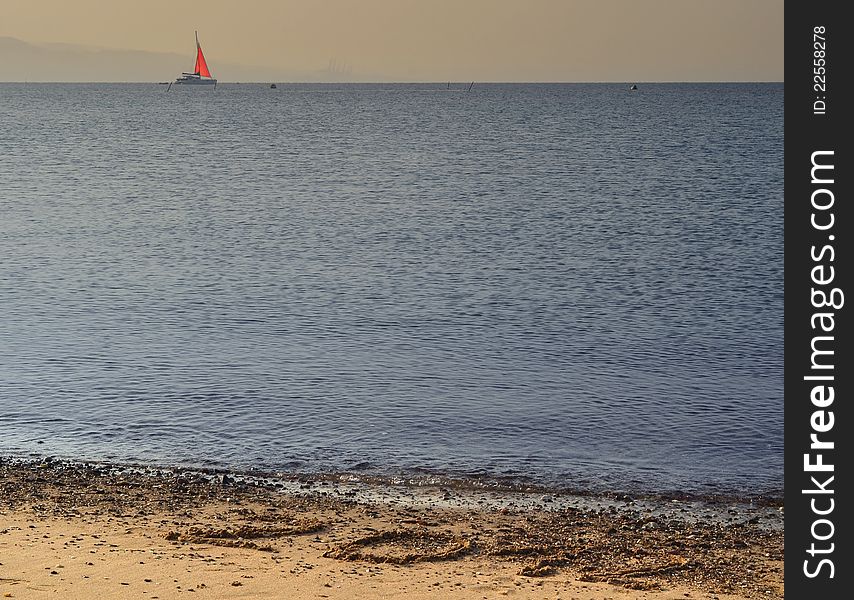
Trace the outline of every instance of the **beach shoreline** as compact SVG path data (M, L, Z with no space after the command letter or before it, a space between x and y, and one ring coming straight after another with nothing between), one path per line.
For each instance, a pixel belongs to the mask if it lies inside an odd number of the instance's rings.
M468 490L437 486L384 485L354 479L283 478L132 466L69 462L46 458L28 460L0 458L0 597L38 598L46 591L60 592L62 597L147 598L207 597L212 598L278 598L306 598L409 597L488 598L509 595L521 598L696 598L743 599L783 597L783 508L773 501L748 503L694 498L690 500L568 495L500 490Z
M677 485L662 488L637 485L593 485L588 481L581 483L566 481L560 485L540 481L529 477L480 473L452 473L426 469L396 470L389 471L358 468L354 470L289 470L256 468L244 469L235 467L185 464L167 464L160 460L142 462L114 457L103 459L91 458L79 459L71 455L19 451L0 455L0 463L27 465L63 464L67 467L74 465L96 470L101 473L120 472L155 476L179 473L192 477L220 480L223 476L258 485L278 488L282 491L297 492L316 485L334 485L336 490L349 486L373 491L391 488L402 489L440 489L458 491L464 494L487 492L512 496L552 496L564 498L586 498L639 501L662 504L672 501L704 505L758 506L780 508L784 503L783 487L765 487L739 490L712 483L681 487Z

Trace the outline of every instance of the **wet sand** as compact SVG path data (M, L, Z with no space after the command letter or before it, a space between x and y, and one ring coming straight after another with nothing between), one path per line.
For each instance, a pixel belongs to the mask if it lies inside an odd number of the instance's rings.
M188 598L551 598L591 600L642 598L651 600L783 598L783 538L781 510L772 504L621 498L585 498L399 486L374 486L344 481L273 481L242 476L62 462L48 459L34 462L0 459L0 598L141 598L156 599Z

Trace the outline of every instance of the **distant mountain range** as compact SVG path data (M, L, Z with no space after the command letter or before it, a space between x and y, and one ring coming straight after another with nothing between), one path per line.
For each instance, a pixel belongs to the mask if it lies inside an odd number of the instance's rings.
M0 36L0 81L11 82L151 82L172 81L183 71L192 69L194 55L115 49L57 43L30 43L15 38ZM343 74L331 69L303 72L219 62L209 55L208 63L214 76L222 82L319 81L340 81Z

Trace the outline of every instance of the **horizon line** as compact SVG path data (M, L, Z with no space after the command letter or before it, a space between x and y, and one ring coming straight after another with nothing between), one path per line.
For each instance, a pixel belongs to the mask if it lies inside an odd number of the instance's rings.
M650 85L671 84L783 84L785 80L652 80L648 81L638 80L563 81L531 81L514 80L510 81L488 80L481 81L455 80L434 80L412 81L393 80L385 81L286 81L273 79L261 81L252 80L223 82L217 79L218 85L253 84L268 84L273 83L285 85L303 85L307 84L318 85L376 85L391 84L414 85L447 85L448 83L464 85L472 83L482 85L505 85L512 84L535 85L638 84ZM31 81L11 80L9 81L0 81L0 84L142 84L165 85L174 81Z

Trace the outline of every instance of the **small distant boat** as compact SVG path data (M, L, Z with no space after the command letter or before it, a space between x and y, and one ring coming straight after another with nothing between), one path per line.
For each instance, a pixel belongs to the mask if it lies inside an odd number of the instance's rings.
M196 39L197 53L195 66L193 74L185 72L173 83L178 84L201 85L216 85L217 79L213 78L208 67L199 42L197 31L196 34Z
M277 87L278 86L274 83L270 85L271 90L272 89L276 89Z
M638 88L636 84L632 84L630 88L629 87L630 91L634 91L638 90Z

